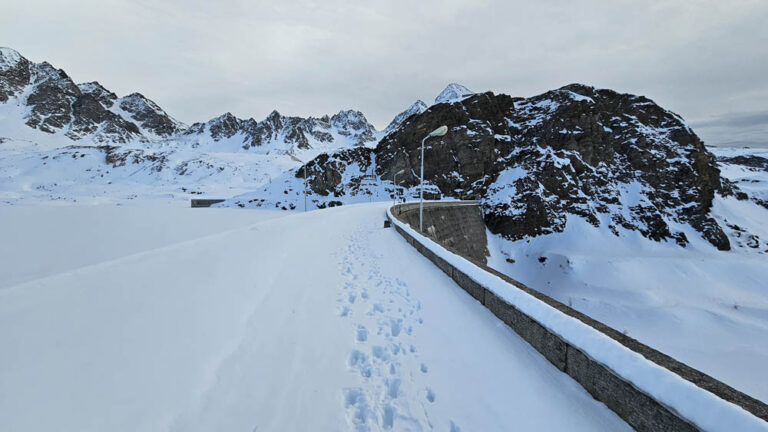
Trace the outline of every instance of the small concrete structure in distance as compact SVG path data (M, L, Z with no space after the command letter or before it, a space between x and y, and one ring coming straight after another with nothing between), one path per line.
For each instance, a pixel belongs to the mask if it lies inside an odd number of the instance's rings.
M194 208L198 208L209 207L215 204L225 201L224 199L191 199L191 207Z

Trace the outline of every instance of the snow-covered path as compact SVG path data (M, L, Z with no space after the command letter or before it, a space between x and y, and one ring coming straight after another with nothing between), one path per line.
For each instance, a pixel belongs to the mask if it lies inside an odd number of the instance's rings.
M382 228L384 204L348 206L260 221L253 225L88 266L0 289L0 426L5 430L124 431L423 430L625 430L628 426L537 353L391 230Z

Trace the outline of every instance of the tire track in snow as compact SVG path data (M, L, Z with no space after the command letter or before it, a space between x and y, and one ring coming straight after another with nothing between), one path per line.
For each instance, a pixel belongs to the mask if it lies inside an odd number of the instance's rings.
M342 389L343 403L350 428L361 432L391 429L417 431L432 430L428 415L428 408L436 399L434 392L422 384L428 376L428 365L419 361L418 346L415 334L423 321L420 315L421 303L413 297L407 284L398 278L392 278L382 273L377 262L382 257L370 245L371 229L362 226L347 238L346 249L342 251L339 269L346 280L338 296L338 316L350 321L350 337L354 338L355 347L349 354L347 361L348 369L359 377L359 386Z

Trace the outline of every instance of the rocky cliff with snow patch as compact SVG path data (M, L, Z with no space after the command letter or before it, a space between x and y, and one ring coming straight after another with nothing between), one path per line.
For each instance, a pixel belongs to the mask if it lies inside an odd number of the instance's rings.
M320 203L331 200L343 202L346 195L372 194L375 188L361 186L370 172L354 172L358 166L374 165L379 184L387 184L396 172L403 171L398 183L412 191L418 183L421 139L440 125L448 125L449 134L428 140L425 153L425 178L431 190L445 198L478 199L482 201L487 224L491 231L515 239L562 231L569 217L581 217L596 226L605 226L617 235L622 230L636 231L653 240L672 240L685 247L690 227L720 250L730 249L729 238L710 213L715 192L727 193L714 157L681 118L644 97L575 84L526 99L491 93L475 94L434 105L421 114L409 116L397 130L383 138L375 149L367 152L346 151L316 159L306 165L313 194ZM304 170L297 170L294 175L301 177ZM346 160L355 160L355 168L350 165Z

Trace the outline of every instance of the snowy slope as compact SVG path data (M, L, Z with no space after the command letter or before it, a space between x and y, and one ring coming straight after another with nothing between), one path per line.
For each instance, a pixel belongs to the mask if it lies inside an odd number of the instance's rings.
M341 208L258 221L260 212L252 212L255 224L65 271L0 289L0 345L8 355L0 356L0 421L7 430L114 431L276 430L629 430L625 424L521 340L391 230L381 229L385 205L377 204ZM53 206L47 224L77 232L89 229L89 218L60 217ZM142 236L140 214L111 214L112 222ZM199 212L220 210L187 210L188 214L150 212L144 217L186 224ZM32 237L24 249L31 251L61 238ZM73 207L70 214L92 212L92 207ZM20 225L19 231L35 231L34 224Z
M768 291L765 284L768 267L767 228L768 210L752 201L717 195L713 207L713 217L724 227L734 248L730 252L719 251L690 232L686 232L692 243L684 249L670 241L657 243L644 238L636 232L619 229L619 236L604 228L599 228L576 216L569 216L564 232L510 242L489 233L491 254L490 265L532 287L715 377L758 399L768 402L768 371L763 367L768 361L768 345L756 342L768 340ZM764 197L768 192L768 172L733 164L720 163L723 175L754 196ZM765 154L765 150L712 148L718 156L754 155Z

